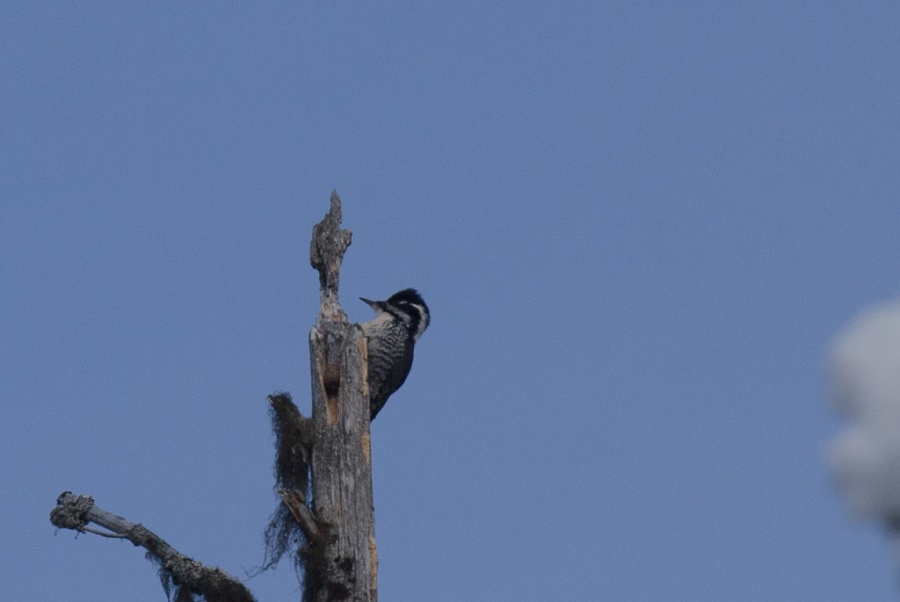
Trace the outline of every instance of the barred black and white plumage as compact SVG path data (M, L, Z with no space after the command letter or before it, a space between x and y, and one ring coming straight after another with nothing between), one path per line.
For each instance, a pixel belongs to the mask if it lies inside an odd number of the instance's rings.
M370 419L374 419L390 397L405 381L412 366L415 344L430 324L430 312L420 294L412 288L397 292L385 301L376 301L360 298L376 312L376 317L372 320L361 324L367 342L368 356L368 378L370 405Z

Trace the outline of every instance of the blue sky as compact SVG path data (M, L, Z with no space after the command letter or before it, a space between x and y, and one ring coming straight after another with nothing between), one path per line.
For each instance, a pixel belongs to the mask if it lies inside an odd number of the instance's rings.
M10 600L164 600L155 571L130 544L53 530L47 515L62 490L93 495L100 506L150 527L183 552L243 577L263 560L262 532L275 503L266 394L285 389L308 412L307 335L318 310L317 279L307 260L310 233L337 188L353 238L342 272L342 300L353 321L371 317L357 297L383 298L406 286L419 288L432 310L432 325L419 344L413 374L372 425L380 598L393 601L524 600L897 600L896 550L875 524L854 520L829 475L822 453L842 423L827 401L825 361L832 338L865 307L898 295L900 220L900 7L894 2L824 2L350 4L260 2L239 4L6 3L0 9L0 254L0 392L7 415L0 425L5 594ZM298 599L295 574L285 565L247 582L260 601Z

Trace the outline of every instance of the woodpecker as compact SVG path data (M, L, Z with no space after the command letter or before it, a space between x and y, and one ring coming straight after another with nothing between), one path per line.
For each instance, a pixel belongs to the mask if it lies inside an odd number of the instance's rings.
M422 297L415 289L409 288L397 292L385 301L374 301L364 298L359 298L376 312L376 318L360 324L367 342L368 358L368 378L370 409L370 419L373 420L391 395L398 390L405 381L410 371L413 360L414 345L430 324L430 312Z

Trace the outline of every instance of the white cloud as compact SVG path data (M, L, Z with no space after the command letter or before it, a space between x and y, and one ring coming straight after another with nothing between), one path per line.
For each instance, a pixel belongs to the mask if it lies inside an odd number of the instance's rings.
M900 301L875 307L861 314L836 338L831 350L830 360L831 396L836 405L848 416L849 424L830 444L827 451L828 462L842 490L848 495L852 508L860 515L885 521L896 528L900 519Z

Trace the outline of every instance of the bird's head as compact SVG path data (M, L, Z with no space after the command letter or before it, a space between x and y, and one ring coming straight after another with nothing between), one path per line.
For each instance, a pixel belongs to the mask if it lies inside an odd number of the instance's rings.
M415 289L409 288L395 293L385 301L375 301L360 297L362 301L368 304L378 315L385 313L404 323L417 341L430 324L430 311L419 293Z

